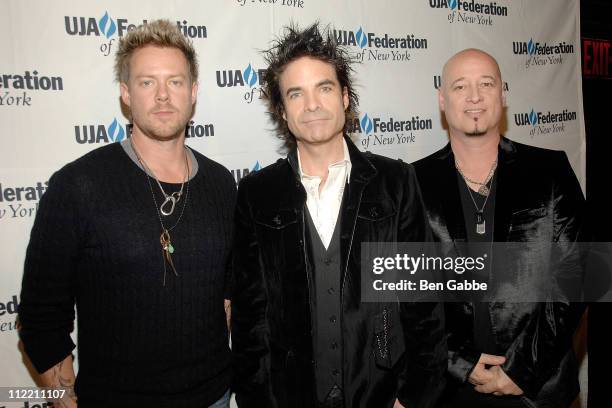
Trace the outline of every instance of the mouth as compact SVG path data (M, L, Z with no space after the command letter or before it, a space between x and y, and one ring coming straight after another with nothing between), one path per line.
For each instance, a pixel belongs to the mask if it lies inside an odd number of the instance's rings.
M482 108L478 109L474 108L472 109L468 109L464 110L464 113L475 120L479 120L478 119L486 110Z
M153 114L155 116L163 118L168 117L174 115L175 111L165 110L161 111L154 111Z
M302 121L303 124L309 124L321 122L329 120L326 118L314 118L316 119L311 119Z

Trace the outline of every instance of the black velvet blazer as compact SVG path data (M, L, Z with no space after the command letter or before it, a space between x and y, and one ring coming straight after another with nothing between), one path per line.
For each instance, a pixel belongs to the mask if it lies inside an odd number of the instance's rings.
M520 274L549 267L553 261L549 245L539 245L553 242L562 248L563 258L553 260L559 265L576 262L575 242L581 238L584 204L582 191L564 152L542 149L514 142L502 137L499 144L493 236L495 242L518 242L529 243L514 259L518 282L523 278ZM490 302L489 307L493 336L498 349L505 350L506 362L502 368L524 392L527 402L539 407L568 407L578 393L576 365L572 355L568 355L571 345L571 338L583 309L582 305L567 302L529 303ZM452 149L449 145L414 164L435 241L461 242L466 240L466 232ZM473 348L473 303L445 303L446 326L449 352L448 368L450 376L461 382L465 382L481 353ZM516 292L517 298L525 294Z
M297 156L294 151L290 156L243 179L239 185L233 263L235 289L232 306L232 335L237 403L241 407L316 407L316 400L312 338L312 270L305 244L305 212L306 193L299 178ZM346 407L392 407L396 397L407 407L431 407L442 388L447 355L440 317L441 304L361 303L361 242L425 241L429 233L415 174L411 165L368 153L362 153L346 138L352 165L349 182L341 210L340 239L342 280L341 284L343 372L342 385ZM383 314L387 314L389 324L385 342L389 346L386 354L377 349L376 335L381 336Z

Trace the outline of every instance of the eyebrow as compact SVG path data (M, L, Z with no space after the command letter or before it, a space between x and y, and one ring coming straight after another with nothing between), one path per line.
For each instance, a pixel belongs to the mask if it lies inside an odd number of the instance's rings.
M495 76L489 75L484 75L479 78L480 79L490 79L494 81L496 81L497 80ZM451 83L451 86L455 85L456 83L466 79L465 77L460 77Z
M138 74L140 75L135 75L134 78L154 78L158 75L152 74ZM170 75L166 78L188 78L188 75L180 74L172 74L174 75Z
M320 87L325 85L329 85L336 86L336 83L330 79L324 79L316 84L315 87ZM292 87L288 88L285 94L288 95L293 92L302 90L302 88L300 87Z

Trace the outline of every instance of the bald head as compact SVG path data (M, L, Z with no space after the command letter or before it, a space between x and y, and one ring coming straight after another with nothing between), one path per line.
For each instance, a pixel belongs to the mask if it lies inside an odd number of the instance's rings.
M452 71L456 66L475 59L489 62L494 69L495 73L501 82L501 72L496 59L489 54L481 50L474 48L469 48L458 52L448 59L443 68L441 81L443 86L448 79L449 71Z
M500 138L499 128L505 103L500 70L496 60L486 52L476 49L465 49L452 56L446 63L443 68L441 85L439 89L439 102L440 110L444 112L451 137L477 137L482 136L494 138Z

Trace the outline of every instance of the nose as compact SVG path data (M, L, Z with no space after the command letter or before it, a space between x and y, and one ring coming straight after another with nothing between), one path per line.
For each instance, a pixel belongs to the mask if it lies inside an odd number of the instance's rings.
M156 101L160 102L164 102L168 100L168 89L166 84L162 82L160 82L157 88L156 93Z
M304 97L304 101L305 105L304 107L306 111L315 111L320 108L320 102L318 96L316 92L305 92Z
M473 86L469 88L469 91L467 95L467 100L473 103L479 103L481 99L480 90L478 86Z

